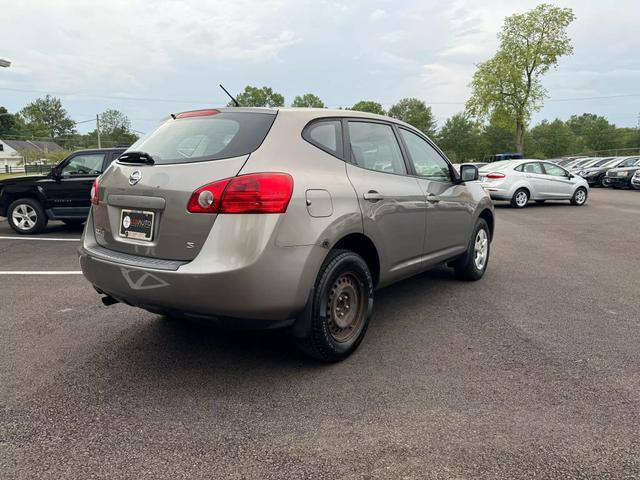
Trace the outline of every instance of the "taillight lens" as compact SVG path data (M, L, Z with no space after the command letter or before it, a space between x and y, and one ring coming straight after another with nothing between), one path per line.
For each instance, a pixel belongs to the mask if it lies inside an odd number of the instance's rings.
M96 177L96 178L93 183L92 186L90 193L91 204L96 205L100 204L99 203L99 177Z
M218 181L204 186L194 191L189 200L187 210L192 213L284 213L290 201L293 189L293 180L290 175L282 173L259 173L243 175Z
M488 176L485 177L492 179L498 179L505 178L505 174L498 172L492 172L486 175Z

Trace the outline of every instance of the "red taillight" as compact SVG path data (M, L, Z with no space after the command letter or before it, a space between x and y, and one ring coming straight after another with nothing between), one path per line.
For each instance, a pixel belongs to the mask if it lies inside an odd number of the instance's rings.
M259 173L243 175L218 181L201 187L194 192L189 201L187 209L192 213L284 213L291 198L293 187L293 180L290 175L282 173Z
M220 111L215 109L203 109L201 110L189 111L178 114L175 118L185 118L205 116L212 116L220 113Z
M100 204L99 203L99 177L97 177L94 181L90 192L91 204L96 205Z
M487 173L486 177L492 179L496 179L505 178L505 174L498 172L492 172L488 174Z

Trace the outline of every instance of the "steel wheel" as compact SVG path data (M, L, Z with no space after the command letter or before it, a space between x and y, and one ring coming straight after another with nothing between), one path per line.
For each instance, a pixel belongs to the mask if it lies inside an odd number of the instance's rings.
M27 231L33 228L36 224L38 219L38 215L34 208L30 205L26 204L20 204L15 207L12 213L12 220L15 226L19 229L23 231Z
M480 229L477 233L475 241L474 252L474 261L476 268L480 271L484 269L486 262L488 254L488 236L486 230Z
M356 276L350 273L345 273L336 279L329 293L326 316L330 334L336 342L346 342L359 332L361 324L363 323L365 315L365 286Z

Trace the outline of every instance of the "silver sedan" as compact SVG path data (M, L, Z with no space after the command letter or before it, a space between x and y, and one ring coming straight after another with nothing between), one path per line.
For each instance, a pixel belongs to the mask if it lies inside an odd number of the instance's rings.
M479 179L483 187L494 200L508 200L514 208L524 208L531 199L541 204L547 200L568 200L574 205L584 205L588 199L589 187L587 181L580 177L551 162L531 159L496 162L487 165L479 171L480 175Z

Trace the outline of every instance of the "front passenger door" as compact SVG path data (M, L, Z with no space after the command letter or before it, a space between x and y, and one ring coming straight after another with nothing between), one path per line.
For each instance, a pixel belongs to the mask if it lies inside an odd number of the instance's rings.
M454 181L449 163L442 156L427 140L410 130L400 127L399 131L419 183L425 194L427 202L426 215L426 231L424 248L426 267L435 264L465 250L471 237L472 221L472 214L475 209L475 203L464 184L460 184Z
M562 168L554 164L546 162L541 162L545 172L545 176L546 180L545 185L549 193L547 198L567 199L572 197L575 183L569 177L569 173Z

